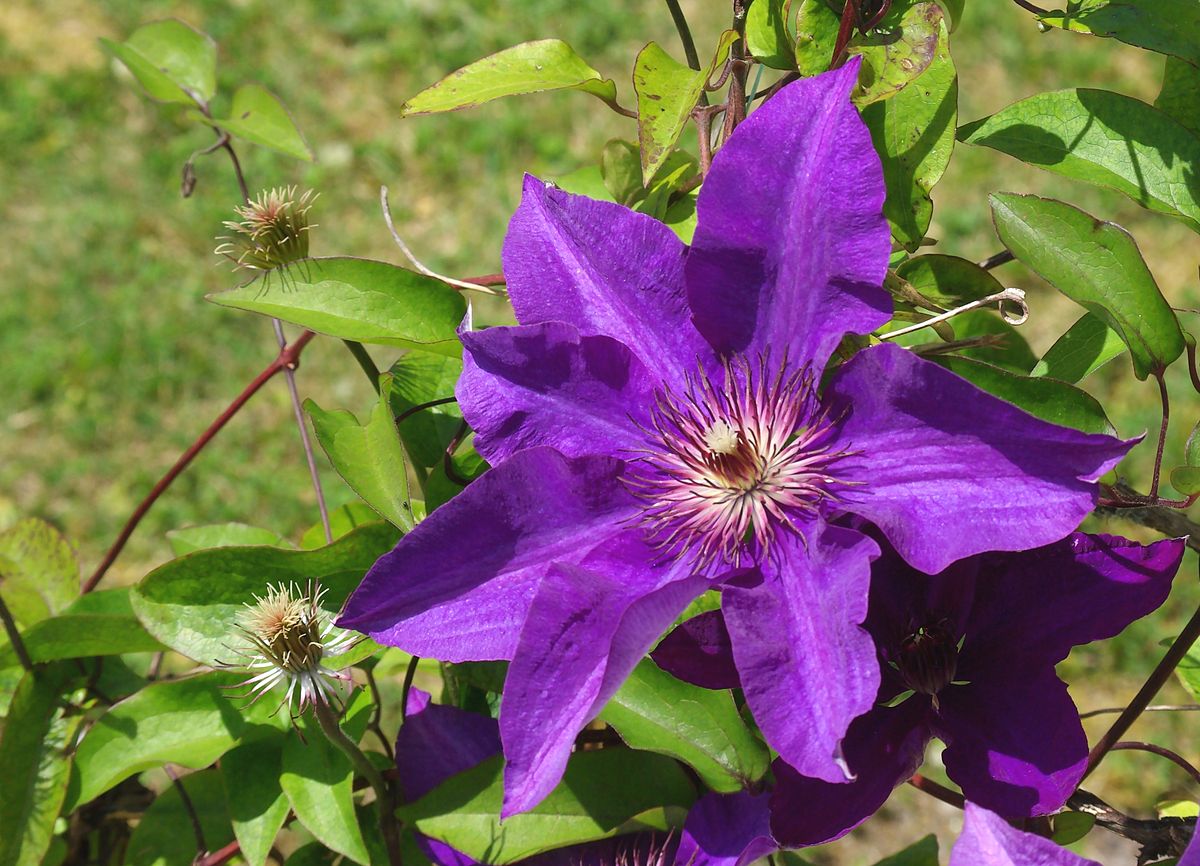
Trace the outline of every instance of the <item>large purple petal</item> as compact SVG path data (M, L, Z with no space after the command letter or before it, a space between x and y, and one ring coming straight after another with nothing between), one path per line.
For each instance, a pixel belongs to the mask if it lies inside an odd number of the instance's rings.
M772 853L779 847L770 834L769 794L753 794L745 791L726 795L710 792L696 802L688 813L675 860L677 866L743 866Z
M885 190L881 167L868 131L848 99L860 67L854 60L838 70L789 84L749 117L716 156L697 201L698 223L685 271L689 298L698 328L720 353L786 353L792 362L821 368L845 332L868 333L888 321L893 306L882 286L890 250L890 232L882 213Z
M653 564L658 554L643 541L639 531L632 530L598 548L577 564L558 563L542 581L522 629L506 681L500 723L506 758L504 817L530 809L543 799L561 779L576 735L602 708L662 633L689 603L712 584L707 578L689 577L687 563Z
M654 383L644 366L622 343L605 336L581 336L574 326L556 321L526 326L493 328L478 332L463 332L464 368L456 390L462 412L476 434L474 447L493 465L524 448L546 444L571 457L591 454L624 456L641 446L644 438L633 419L649 423L645 413L653 403Z
M723 592L723 610L747 702L767 742L799 772L831 782L843 782L851 778L842 757L841 742L852 720L872 707L881 678L873 638L860 625L866 617L871 561L879 552L877 544L861 533L817 522L806 532L806 540L786 532L774 541L770 560L761 566L762 582L752 587L729 585Z
M833 784L802 775L779 759L773 765L776 784L771 803L773 833L781 845L799 847L825 843L841 837L875 813L886 801L896 786L911 776L920 766L930 735L929 721L930 701L924 696L914 696L895 707L877 707L852 722L843 744L846 760L856 777L851 783Z
M966 798L1011 818L1046 814L1061 807L1079 783L1086 766L1089 745L1066 685L1050 669L1037 675L1015 675L1007 679L981 679L965 685L949 685L938 694L940 709L934 721L935 734L948 745L942 754L947 773L961 788Z
M395 759L405 803L417 800L452 776L467 770L502 751L497 721L491 718L450 706L431 704L428 694L414 688L410 691L409 710L396 738Z
M826 398L849 411L840 429L838 447L856 453L834 464L833 473L856 485L841 491L847 509L874 522L907 561L920 571L934 574L961 557L991 550L1024 550L1059 540L1078 525L1095 503L1097 478L1113 467L1135 443L1049 424L979 389L962 378L899 347L885 343L860 352L833 378Z
M741 688L741 680L734 660L731 640L720 609L697 615L676 627L660 642L651 655L657 665L677 678L704 688L717 689Z
M1177 866L1200 866L1200 833L1196 833L1193 829L1193 835L1187 847L1179 860Z
M503 262L508 290L519 322L526 325L555 320L570 323L585 335L606 335L626 344L658 379L679 386L685 373L696 369L698 358L707 358L712 352L696 330L686 303L683 279L684 244L663 223L619 205L565 193L531 176L526 176L521 204L510 222L503 249Z
M1116 536L1075 533L1062 541L1030 552L987 556L982 566L961 662L972 671L1050 668L1067 657L1071 647L1115 636L1130 623L1158 608L1166 599L1186 546L1183 539L1167 539L1146 546Z
M965 807L963 830L952 849L948 866L1102 866L1096 862L1082 857L1058 845L1049 839L1015 829L999 816L978 805L968 802Z
M636 503L619 479L624 463L611 458L593 457L570 459L547 447L522 451L486 473L416 527L374 565L350 599L337 625L364 632L380 643L448 661L509 659L540 579L555 562L575 563L625 530L623 525L636 511Z

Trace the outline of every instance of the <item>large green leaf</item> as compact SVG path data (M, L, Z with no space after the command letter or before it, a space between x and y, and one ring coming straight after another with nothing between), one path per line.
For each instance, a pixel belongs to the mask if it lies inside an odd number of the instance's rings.
M171 103L206 104L215 93L216 45L209 36L176 19L168 19L147 24L139 28L122 44L101 37L101 44L128 68L150 97L158 101Z
M865 35L858 35L850 41L846 51L851 55L860 55L862 59L859 81L852 98L859 107L894 96L924 73L935 57L942 27L943 11L935 1L915 2L899 0L876 28Z
M739 791L765 774L771 762L767 747L749 730L734 703L730 692L705 689L682 682L660 669L651 660L643 660L600 714L600 718L613 726L630 747L666 754L688 763L711 789L723 792Z
M1200 231L1200 177L1194 167L1200 164L1200 138L1164 112L1130 97L1102 90L1076 89L1043 93L1010 105L993 116L961 126L958 132L959 141L991 147L1030 164L1067 177L1118 190L1148 209L1181 218L1191 227Z
M258 84L248 84L242 86L235 92L229 117L212 120L218 127L241 139L305 161L313 161L313 153L284 105L272 92Z
M518 44L465 66L409 99L401 109L402 116L436 113L474 107L501 97L565 89L577 89L596 96L612 106L616 106L616 88L612 80L605 79L582 59L567 43L557 39L545 39Z
M65 610L79 594L78 564L70 544L52 525L38 518L25 518L0 533L0 593L17 623L24 627Z
M933 207L930 191L945 171L953 151L957 113L957 75L949 50L949 37L944 20L940 26L936 53L928 68L913 82L889 100L870 104L862 113L882 162L887 194L883 212L891 224L893 237L912 253L918 249L931 221Z
M409 500L405 457L389 402L390 378L386 374L381 380L380 395L366 425L360 425L352 414L343 410L326 413L311 398L305 402L305 408L312 420L318 440L337 472L364 501L394 525L404 530L410 530L414 524L411 504Z
M777 69L792 70L796 65L794 41L789 29L787 19L792 0L758 0L750 5L745 24L746 48L750 55L763 64Z
M192 866L198 852L193 820L193 810L203 832L206 848L216 851L231 841L233 837L224 799L220 773L214 769L193 774L181 775L179 783L185 790L192 809L185 805L176 785L172 785L159 795L142 816L130 839L124 862L141 866Z
M85 804L132 774L170 762L194 769L206 767L234 746L270 735L288 724L287 713L276 713L277 704L267 698L249 705L235 697L246 676L228 672L211 672L183 679L153 683L124 701L118 702L96 721L80 743L75 758L77 773L73 776L68 797L71 808Z
M35 866L42 862L54 836L54 826L65 798L70 770L68 750L82 716L78 714L67 717L62 713L63 693L74 674L67 666L61 666L23 675L13 695L0 739L0 855L0 866Z
M293 547L291 543L273 531L236 522L205 525L168 531L166 535L176 556L181 556L198 550L218 547L263 545L288 548Z
M218 304L275 317L332 336L367 343L422 350L457 357L462 349L455 332L466 311L466 302L459 293L437 280L384 262L345 257L304 259L291 265L284 272L272 271L241 287L209 295L208 299Z
M1103 318L1089 312L1079 319L1050 348L1030 373L1034 376L1047 376L1068 382L1077 382L1126 351L1126 346L1120 335L1106 324Z
M1194 0L1070 0L1065 11L1055 11L1039 16L1042 22L1061 28L1103 37L1113 37L1128 44L1166 54L1178 56L1194 64L1200 64L1200 5Z
M353 768L348 758L326 737L310 714L305 714L300 725L303 737L295 732L285 740L282 755L282 770L279 781L298 820L326 846L365 866L371 862L355 813L353 798ZM343 728L352 741L360 737L371 712L370 701L360 692L349 708Z
M494 757L450 779L413 804L401 808L398 815L419 832L446 843L478 861L504 866L541 852L581 842L607 838L638 827L665 828L668 822L676 824L695 798L695 792L679 764L669 758L635 750L607 749L573 754L560 784L532 811L510 817L501 823L499 816L503 797L502 756Z
M637 109L643 183L648 186L676 143L694 108L698 105L705 83L717 68L725 62L731 46L739 37L735 31L725 31L720 37L716 51L708 67L697 71L674 60L655 42L648 43L637 56L633 73L634 88L637 95Z
M98 591L81 597L61 615L40 621L23 633L23 643L34 664L65 659L139 652L152 652L164 649L163 645L147 633L133 613L129 598L129 587ZM0 649L0 669L19 665L19 659L11 646Z
M354 500L329 511L329 524L332 538L336 541L361 526L380 522L378 514L363 502ZM303 550L312 550L327 545L323 522L318 521L307 529L302 535L299 546Z
M993 219L1001 239L1016 257L1073 300L1101 318L1118 333L1130 349L1136 375L1140 380L1167 366L1184 352L1184 339L1174 313L1161 294L1132 237L1122 227L1096 219L1085 212L1063 202L1031 196L998 193L991 196Z
M396 543L399 534L389 525L379 522L361 526L328 546L312 550L291 551L270 547L227 547L198 551L167 563L150 573L132 592L133 607L146 629L170 648L202 664L236 661L229 647L239 645L236 627L245 605L275 585L296 583L302 587L312 578L327 589L322 603L326 610L335 614L370 566Z
M225 754L221 761L221 775L224 786L227 811L243 857L252 866L263 866L274 842L287 817L290 807L279 781L282 770L282 753L284 741L280 736L238 746Z
M1174 57L1168 57L1165 65L1162 85L1154 106L1169 115L1196 135L1200 136L1200 68Z
M1114 434L1115 430L1098 402L1091 395L1069 383L1046 377L1037 378L1026 376L969 358L945 356L932 359L984 390L1046 421L1090 433Z

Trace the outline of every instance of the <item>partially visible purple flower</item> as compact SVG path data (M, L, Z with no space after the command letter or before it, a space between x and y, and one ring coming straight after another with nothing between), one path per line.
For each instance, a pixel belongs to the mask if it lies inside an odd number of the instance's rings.
M1116 537L1076 533L1058 543L1023 553L987 554L961 561L933 577L917 573L890 549L874 563L867 627L878 646L882 675L876 706L851 724L844 743L846 761L858 778L848 784L832 784L800 774L781 760L774 764L776 783L772 803L773 836L786 846L812 845L838 838L873 814L920 765L929 739L936 736L947 745L942 757L948 774L968 799L1011 818L1045 814L1060 808L1081 780L1089 748L1076 708L1054 670L1074 646L1113 636L1164 602L1186 546L1182 540L1164 540L1145 546ZM672 633L653 655L658 663L679 677L693 681L700 665L723 669L736 650L721 633L719 613L707 613ZM702 648L689 659L688 646Z
M1046 424L907 351L887 343L861 351L819 387L827 361L846 333L867 334L889 320L892 302L882 287L890 251L882 167L850 98L858 62L790 84L750 116L717 154L698 198L698 227L690 250L663 224L618 205L572 196L530 177L504 244L504 273L519 325L464 333L464 372L456 393L479 450L494 468L418 526L370 570L339 623L416 654L451 661L511 659L500 722L507 765L505 815L527 810L546 796L561 776L577 732L598 713L661 634L694 597L727 581L724 608L747 701L768 742L792 765L832 783L848 779L841 743L851 720L871 708L880 682L872 641L862 628L875 540L832 523L847 511L871 520L912 566L932 573L982 550L1029 548L1061 539L1092 509L1097 478L1117 463L1132 443Z
M1015 829L1000 816L969 801L965 807L963 830L951 850L949 866L1102 866L1097 862L1080 856L1044 837Z
M743 793L730 795L706 794L691 808L681 834L645 831L555 849L518 861L521 866L720 866L743 866L778 849L769 833L768 795ZM501 752L498 724L494 719L449 706L432 704L427 692L411 689L406 720L397 737L395 755L404 802L412 802L458 774ZM418 845L435 866L478 866L478 862L443 842L415 833Z

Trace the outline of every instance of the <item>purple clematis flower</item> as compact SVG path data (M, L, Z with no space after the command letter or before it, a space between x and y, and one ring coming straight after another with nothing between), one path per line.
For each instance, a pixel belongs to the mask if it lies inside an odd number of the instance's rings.
M881 167L866 129L848 98L858 73L858 63L789 85L749 117L718 153L700 193L694 245L687 249L665 225L621 206L572 195L529 177L504 245L504 270L519 326L464 333L464 372L456 392L479 451L495 467L419 525L369 572L337 623L418 655L453 661L510 659L500 724L506 759L506 815L530 809L557 784L579 729L596 716L639 660L693 598L735 575L740 583L725 590L725 612L748 702L768 742L792 765L829 782L848 779L840 744L851 720L871 708L880 681L873 645L862 628L875 540L829 521L847 511L871 520L912 566L932 573L981 550L1030 548L1062 538L1092 509L1097 477L1115 465L1133 443L1046 424L897 346L883 344L859 352L819 388L826 362L846 333L866 334L889 320L892 302L882 286L890 250Z
M681 834L645 831L577 844L537 854L518 862L522 866L730 866L743 866L778 849L769 832L768 795L743 792L731 795L707 794L691 807ZM407 717L397 736L395 756L405 803L415 801L457 773L464 772L502 751L496 720L450 706L432 704L428 694L415 688L410 691ZM479 866L477 861L443 842L415 832L416 843L435 866Z
M969 799L1011 818L1045 814L1060 808L1078 785L1087 763L1088 745L1076 708L1054 670L1074 646L1113 636L1164 602L1186 546L1183 540L1164 540L1145 546L1114 536L1077 534L1035 551L984 555L960 561L934 577L917 573L890 549L874 563L867 626L878 646L882 679L875 707L850 725L844 744L846 758L857 779L848 784L832 784L802 775L782 761L776 761L771 827L784 846L814 845L840 837L881 808L895 786L911 776L921 764L928 741L935 736L947 744L943 757L947 772ZM656 661L677 676L694 682L700 675L718 688L730 685L729 658L737 653L722 633L719 611L690 620L670 635L653 654Z
M952 849L948 866L1102 866L1097 862L1080 856L1044 837L1015 829L1000 816L968 801L965 807L963 829Z

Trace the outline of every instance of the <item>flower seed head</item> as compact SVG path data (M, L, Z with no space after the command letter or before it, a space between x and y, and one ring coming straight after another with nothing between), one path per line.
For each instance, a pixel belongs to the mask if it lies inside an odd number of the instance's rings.
M297 196L297 186L288 186L261 192L257 199L235 209L240 220L223 223L233 234L217 237L222 242L213 252L234 261L236 269L267 271L282 267L308 256L308 212L317 197L310 189Z
M304 592L295 584L281 584L269 588L264 596L255 596L255 604L247 604L240 618L238 629L247 643L240 651L246 662L242 666L253 675L240 685L247 686L254 701L278 685L287 684L285 702L290 704L294 695L299 691L299 712L319 701L327 702L335 693L333 680L348 680L348 674L327 669L322 663L326 657L343 653L360 640L357 635L335 628L320 603L325 590L311 581Z

